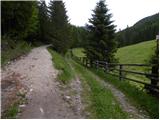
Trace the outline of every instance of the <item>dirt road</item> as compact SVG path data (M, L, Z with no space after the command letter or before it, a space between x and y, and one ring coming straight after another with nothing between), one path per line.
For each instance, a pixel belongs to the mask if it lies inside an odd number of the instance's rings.
M39 47L34 49L26 56L24 58L10 64L5 71L2 71L2 80L6 78L11 72L19 75L21 79L20 80L20 81L22 85L27 86L28 90L27 94L28 104L24 105L21 110L23 111L18 116L18 118L24 118L22 119L29 118L53 118L51 119L60 118L70 118L75 119L73 118L78 118L81 116L77 116L70 106L70 104L64 100L63 96L62 96L60 88L58 87L58 83L56 79L58 71L54 69L52 62L50 53L47 51L46 46L42 46L44 47Z

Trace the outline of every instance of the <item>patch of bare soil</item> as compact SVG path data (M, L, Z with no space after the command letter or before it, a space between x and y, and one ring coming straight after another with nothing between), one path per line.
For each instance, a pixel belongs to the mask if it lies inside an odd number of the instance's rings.
M18 102L22 99L22 96L20 95L25 94L25 92L27 88L20 83L20 80L22 77L19 73L11 72L10 73L4 76L4 74L2 74L1 87L1 99L2 97L1 101L2 105L1 103L1 109L2 117L5 117L5 114L10 107L14 104Z

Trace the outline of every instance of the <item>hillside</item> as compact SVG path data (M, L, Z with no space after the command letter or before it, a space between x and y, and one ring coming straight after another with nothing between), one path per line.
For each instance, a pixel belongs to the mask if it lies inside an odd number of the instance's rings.
M145 63L149 62L150 58L152 55L154 51L155 45L156 47L156 41L154 40L150 40L152 41L142 42L137 44L131 45L124 47L119 48L117 51L116 56L119 60L120 63ZM81 57L85 57L84 50L83 48L74 48L73 50L72 48L73 54L74 56Z
M137 22L132 26L131 27L127 27L127 28L121 31L117 32L116 37L117 42L118 40L119 47L121 47L137 43L144 41L149 41L147 40L155 39L156 36L159 32L159 13L153 15L142 19Z
M150 40L152 41L142 42L137 44L131 45L125 47L119 48L116 54L116 56L119 60L120 63L147 63L152 55L154 51L155 45L156 47L156 41L154 40Z

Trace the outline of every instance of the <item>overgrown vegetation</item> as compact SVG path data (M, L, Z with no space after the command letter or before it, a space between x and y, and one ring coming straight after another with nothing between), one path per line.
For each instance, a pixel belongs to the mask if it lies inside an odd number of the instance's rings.
M10 61L16 58L29 52L32 48L32 46L28 43L24 41L16 41L16 42L8 38L2 38L2 42L1 40L2 44L1 57L1 65L3 66Z
M59 80L63 83L66 84L67 83L74 77L73 72L69 64L67 59L64 58L66 57L61 56L61 55L54 51L50 48L48 48L48 51L51 53L53 62L55 64L53 64L55 68L57 68L59 70L58 79Z
M120 118L118 119L123 118L123 119L128 117L127 114L128 113L123 112L119 105L119 104L114 97L110 90L106 88L96 80L95 75L84 67L79 64L72 61L72 65L73 65L76 71L77 75L79 75L80 79L88 84L90 90L88 94L91 102L91 106L89 106L89 109L92 114L92 117L95 118L103 119Z
M119 81L119 79L108 74L107 74L101 70L97 70L93 69L92 71L104 80L104 81L109 82L114 85L120 90L126 94L134 104L140 108L142 107L145 110L150 114L151 118L159 118L159 101L155 98L149 95L143 91L130 84L126 81Z
M86 57L86 54L84 52L86 51L82 48L75 48L73 49L72 50L73 56L80 57Z

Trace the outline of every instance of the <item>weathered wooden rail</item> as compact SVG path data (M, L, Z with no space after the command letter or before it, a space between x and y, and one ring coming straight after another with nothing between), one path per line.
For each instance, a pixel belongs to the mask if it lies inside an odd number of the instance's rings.
M159 83L159 77L159 76L154 74L142 72L134 71L126 69L125 70L126 65L128 67L146 67L150 69L151 70L154 65L155 67L155 64L128 64L112 63L108 63L104 61L96 61L91 64L93 64L92 66L98 68L96 69L100 68L102 69L108 74L118 77L120 81L125 80L131 81L141 84L143 84L145 88L156 92L159 93L159 86L158 84L154 85L150 83L152 82L146 82L143 80L138 80L131 78L126 77L124 74L124 73L128 73L136 75L144 76L148 78L149 80L151 79L157 81L158 81L157 83ZM90 67L91 65L90 66L90 61L86 58L79 57L79 58L74 56L74 58L77 62L78 61L84 65L88 67ZM119 72L117 73L119 74L115 74L115 71Z

